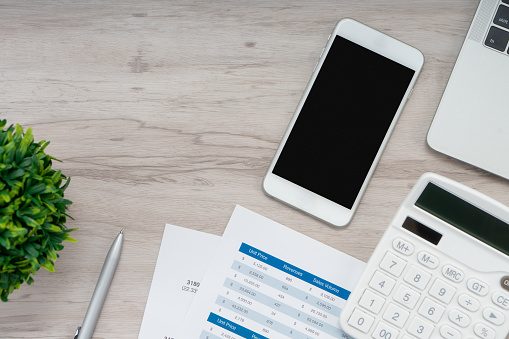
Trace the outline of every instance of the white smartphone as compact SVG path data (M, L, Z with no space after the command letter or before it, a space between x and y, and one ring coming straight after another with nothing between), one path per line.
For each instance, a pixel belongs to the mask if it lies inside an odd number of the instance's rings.
M344 19L339 22L330 36L266 175L263 182L263 189L269 195L335 226L346 226L351 219L407 99L410 95L425 59L420 51L395 39L351 19Z

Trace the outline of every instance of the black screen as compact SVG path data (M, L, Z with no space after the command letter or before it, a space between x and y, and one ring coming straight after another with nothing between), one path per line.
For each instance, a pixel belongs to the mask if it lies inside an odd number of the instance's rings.
M340 36L336 36L276 164L273 170L274 174L345 207L351 209L362 185L414 74L413 70L356 44Z
M402 226L404 228L427 241L437 246L443 235L434 230L419 222L414 219L407 217L404 222Z
M418 207L487 244L504 253L509 256L509 225L503 221L453 194L430 182L423 191L415 204Z

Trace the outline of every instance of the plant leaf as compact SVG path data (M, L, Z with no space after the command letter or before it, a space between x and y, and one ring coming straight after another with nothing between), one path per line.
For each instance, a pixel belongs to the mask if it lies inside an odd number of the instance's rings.
M34 195L38 194L42 192L46 189L46 185L43 183L32 186L28 191L28 194L33 195Z
M32 257L36 258L37 257L39 256L39 252L34 248L32 244L28 243L24 245L24 248L25 252Z
M11 180L18 178L24 175L25 171L23 169L19 168L17 170L11 171L7 177Z
M50 271L55 271L54 262L59 256L58 252L64 248L63 241L76 242L68 235L76 229L67 229L65 225L67 217L71 218L66 212L68 206L73 203L69 200L64 198L64 192L69 186L70 178L62 174L60 170L52 169L52 163L55 158L44 152L50 143L45 141L35 142L31 127L25 130L19 124L11 125L6 129L6 120L0 119L0 297L1 301L7 301L9 294L20 287L22 283L32 284L33 280L32 275L42 267Z

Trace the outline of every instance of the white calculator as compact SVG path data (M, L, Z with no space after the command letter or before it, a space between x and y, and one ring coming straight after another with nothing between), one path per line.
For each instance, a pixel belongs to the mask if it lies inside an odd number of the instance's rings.
M420 178L403 203L374 251L358 284L349 297L347 303L340 316L340 326L348 334L355 338L406 339L444 338L448 339L467 338L506 338L509 332L509 208L494 200L470 188L436 174L427 173Z

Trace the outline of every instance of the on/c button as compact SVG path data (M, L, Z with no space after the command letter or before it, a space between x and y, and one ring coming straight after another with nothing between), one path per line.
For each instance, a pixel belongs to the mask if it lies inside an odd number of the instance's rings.
M502 288L503 288L509 291L509 276L506 276L501 279L501 284Z

